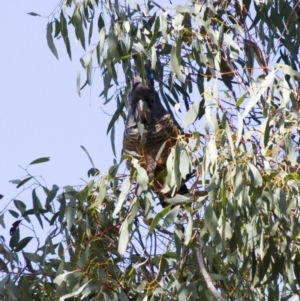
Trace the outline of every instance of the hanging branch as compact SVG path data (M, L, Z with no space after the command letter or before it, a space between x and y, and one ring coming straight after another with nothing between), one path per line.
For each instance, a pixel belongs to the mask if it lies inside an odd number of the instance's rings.
M197 240L199 245L200 246L195 248L196 253L199 265L200 270L204 278L208 288L215 298L219 301L225 301L225 299L223 299L213 284L212 280L207 271L205 267L202 254L203 244L201 240L199 234L197 238Z

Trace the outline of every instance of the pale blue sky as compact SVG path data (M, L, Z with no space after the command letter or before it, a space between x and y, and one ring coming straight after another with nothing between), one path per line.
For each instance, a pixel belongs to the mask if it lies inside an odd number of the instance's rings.
M114 112L114 104L103 107L103 100L98 97L102 82L98 71L91 90L87 87L80 98L76 91L76 75L79 64L78 57L84 53L81 47L76 50L75 41L71 41L73 53L73 61L69 60L62 40L56 43L59 56L59 62L53 55L47 46L46 37L46 29L47 19L31 16L26 13L31 11L47 16L53 9L59 1L51 1L31 0L14 3L3 1L0 14L0 35L1 39L0 52L0 100L1 104L0 127L1 154L0 159L0 194L5 196L0 202L0 212L10 199L11 201L22 188L17 189L9 181L20 177L25 174L18 165L24 167L36 158L47 156L52 157L50 162L33 166L29 168L33 175L43 175L50 189L54 183L60 187L67 185L82 185L87 178L87 172L91 165L86 155L80 147L81 144L88 150L94 161L96 167L105 173L112 164L113 157L110 142L110 138L106 136L107 125L110 119L100 108L102 106L109 114ZM117 133L116 151L118 156L121 151L123 125L120 121ZM30 197L24 198L19 197L23 202L28 203L30 209L32 201ZM44 195L40 194L41 200L44 201Z

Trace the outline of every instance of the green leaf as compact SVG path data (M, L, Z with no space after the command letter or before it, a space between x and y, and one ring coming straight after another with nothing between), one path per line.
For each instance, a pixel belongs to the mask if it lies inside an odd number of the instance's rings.
M184 79L183 75L180 68L181 64L181 59L180 55L181 51L181 40L179 37L175 42L172 47L171 53L170 68L176 75L178 79L178 80L182 82Z
M175 146L175 155L174 166L174 170L176 185L177 188L181 187L181 183L182 177L180 173L180 160L181 148L179 143L177 142Z
M126 251L129 240L128 219L127 221L127 217L122 224L121 227L120 231L118 247L118 252L120 253L121 257L125 252Z
M257 168L251 163L249 162L247 162L247 164L249 167L249 173L251 180L252 185L255 187L259 187L263 185L263 180L261 175Z
M60 204L59 213L59 222L62 223L64 219L66 212L66 202L65 193L62 193L61 197L59 197Z
M239 111L236 111L237 117L237 136L235 144L235 146L237 149L239 145L241 140L244 127L243 126L243 120L241 114L240 115Z
M156 69L157 57L157 51L154 45L151 50L151 68L155 70Z
M132 223L136 216L139 211L140 207L139 197L135 196L132 202L132 205L130 214L128 216L128 224L130 225Z
M115 71L113 71L112 60L118 57L119 57L118 48L118 43L119 43L118 39L116 35L112 33L110 33L107 39L107 43L108 47L107 54L108 59L106 62L108 69L108 70L113 77L115 76Z
M76 203L74 199L72 198L68 204L66 208L66 209L67 227L69 231L73 227L76 213Z
M22 201L18 200L14 200L14 203L16 207L20 212L22 215L26 210L26 206Z
M68 54L70 59L72 60L71 51L71 49L68 34L67 22L65 18L63 10L61 10L60 17L60 26L61 26L60 30L63 37L63 38L66 48Z
M34 237L27 237L23 239L17 244L17 245L14 251L17 252L18 252L24 249L31 240Z
M163 193L167 193L175 186L176 182L174 169L175 153L175 148L172 148L167 160L167 176L165 180L165 185L163 189L160 191Z
M191 198L184 195L178 194L177 194L172 198L168 198L164 199L164 202L171 204L179 204L188 203L192 202L192 199Z
M253 90L250 98L249 101L246 106L245 109L243 116L243 120L245 118L251 109L255 106L267 89L270 89L273 83L276 71L274 70L273 70L266 76L263 82L262 82L258 91L254 90Z
M196 8L198 7L192 7L185 5L174 5L174 7L177 12L184 13L193 14L197 14L199 13L199 9Z
M85 147L83 146L81 146L81 147L87 155L89 160L90 160L90 162L93 168L95 168L95 166L91 157L89 153Z
M14 184L18 184L22 181L19 179L15 179L17 180L11 180L9 181Z
M243 178L243 171L241 165L236 165L236 166L233 179L233 184L234 194L235 198L239 198L241 193L242 193L243 189L245 184Z
M102 28L104 28L105 27L105 23L103 18L103 14L101 13L99 14L98 23L98 31L100 32Z
M43 224L41 218L40 209L42 209L42 207L39 199L36 194L36 189L33 189L32 193L33 205L33 209L34 213L38 220L42 228L43 228Z
M211 204L210 203L206 209L205 214L205 226L211 235L212 239L214 239L216 235L218 226L218 222L217 217L213 208Z
M45 205L46 209L47 209L50 204L54 199L59 189L60 188L56 185L53 185L51 191L47 194L46 203Z
M73 293L66 294L58 299L61 301L63 301L72 297L80 296L78 295L81 294L84 289L88 286L89 282L88 282L84 284L75 291L71 292ZM57 283L56 280L59 276L62 276L60 275L54 279L54 282ZM80 281L79 279L78 282ZM74 299L73 297L72 299Z
M149 180L148 175L146 170L140 166L138 160L132 157L131 162L136 169L137 173L137 181L139 184L142 190L145 191L148 189L148 184Z
M2 272L3 273L4 271L4 275L7 274L5 275L10 275L7 265L0 257L0 269ZM0 280L0 291L2 291L3 287L2 288L2 283Z
M294 296L290 296L292 297L287 300L291 301L299 301L299 295L297 294L292 295Z
M177 260L180 260L181 258L182 251L183 247L182 243L183 239L182 231L179 231L178 228L179 225L177 223L174 228L174 237L175 241L176 255Z
M225 22L221 23L221 26L219 30L218 46L218 50L220 51L222 49L224 36L224 23Z
M29 12L31 13L26 13L32 16L37 16L41 17L42 16L38 14L33 12Z
M181 27L184 17L181 13L176 13L175 17L173 18L172 25L175 29L175 30L179 30L182 29L182 25Z
M18 218L19 216L19 215L16 211L12 210L8 210L10 213L14 218Z
M0 286L0 291L2 292L4 287L7 287L7 283L9 282L11 274L9 273L7 273L6 275L4 274L2 279L1 277Z
M122 185L121 189L121 193L119 197L114 211L113 214L114 215L118 214L122 207L124 202L126 199L131 187L131 182L130 177L126 177L123 182Z
M111 146L113 151L113 155L116 157L115 142L115 126L113 125L111 129L111 136L110 134L111 142Z
M192 216L190 216L188 222L185 233L184 245L187 246L189 243L192 236L193 230L193 221Z
M92 83L92 57L93 53L94 52L90 51L87 56L85 63L87 74L87 81L90 86Z
M100 30L99 37L99 48L97 57L98 61L98 65L100 66L100 64L101 60L100 60L104 47L106 36L105 28L103 28Z
M47 42L49 47L51 51L57 59L59 59L57 51L53 41L52 33L53 29L53 24L51 21L49 24L48 22L47 29L47 33L46 38L47 36Z
M43 261L43 256L37 255L36 253L32 253L24 252L24 256L29 260L37 263L42 263Z
M183 119L183 126L186 130L188 126L188 125L194 122L197 118L199 114L200 105L200 101L195 101L192 106L186 114Z
M13 249L16 247L19 242L20 236L20 232L19 228L16 228L11 237L9 243L10 248Z
M158 161L161 156L162 153L164 149L167 142L166 140L161 146L159 149L159 150L155 158L155 161Z
M21 187L22 186L31 179L32 179L31 175L30 177L23 179L25 180L20 181L16 187L17 188Z
M281 91L282 97L280 97L281 107L286 108L290 102L291 98L291 90L286 80L284 78L282 85Z
M217 280L223 280L227 279L227 276L222 275L213 273L211 273L209 274L212 279Z
M59 216L60 214L59 210L58 212L55 213L52 217L49 223L50 226L54 225L54 224L56 220Z
M150 236L161 219L170 211L171 205L170 205L166 207L155 216L152 222L148 232L148 236Z
M31 215L35 214L35 213L34 209L28 209L30 210L26 210L22 215L24 217L28 217L26 216ZM38 212L41 214L48 213L49 211L50 210L40 209L42 208L38 209Z
M57 38L58 37L60 33L60 29L61 27L59 22L56 18L55 20L55 30L54 37Z
M247 95L247 92L246 92L237 100L236 105L236 107L240 106L244 101Z
M291 76L296 78L300 78L300 72L297 71L292 68L292 67L285 64L276 64L274 65L276 69L280 70L284 73Z
M117 173L118 171L118 167L119 169L120 164L116 164L112 165L109 169L109 173L108 171L109 176L108 180L113 179Z
M118 296L118 300L123 301L128 301L131 299L129 299L127 294L123 291L121 291Z
M91 43L91 39L93 32L93 18L90 23L89 33L88 38L89 38L88 41L89 46Z
M4 214L1 214L0 217L0 224L4 229L5 227L4 218Z
M43 157L39 158L31 162L29 165L32 165L46 162L50 161L50 157Z
M148 52L150 50L157 40L158 36L158 34L160 26L160 19L158 18L157 17L154 24L154 28L152 32L152 36L149 44L147 48Z
M82 205L88 198L90 196L93 189L94 183L94 179L92 179L85 187L76 194L76 198L77 198L79 202L78 203L78 208L80 209Z
M164 220L164 222L162 226L163 228L167 228L173 224L174 224L175 219L177 218L179 212L180 206L176 206L170 210L168 214Z
M160 23L163 36L165 41L163 42L167 43L168 42L168 38L167 29L168 29L166 16L163 14L161 14L160 17Z
M192 173L192 164L191 159L186 148L182 150L180 154L180 167L179 165L181 175L183 179L186 179L186 176Z
M80 41L83 48L84 50L85 48L85 41L84 32L82 24L82 18L79 12L79 6L76 7L74 14L72 18L74 27L75 27L75 33L78 40Z
M143 45L141 42L137 42L139 43L134 43L134 46L138 48L147 58L148 54Z
M101 286L102 281L100 280L91 280L93 281L89 281L88 284L87 284L82 292L83 295L91 293L91 292L99 290L99 286L100 288Z
M95 203L91 204L88 208L87 210L90 210L96 207L99 208L102 204L106 196L106 190L107 180L107 176L103 176L99 181L97 184L97 186L99 190L98 196L96 198Z
M77 92L80 97L81 94L81 66L79 66L76 79Z
M70 60L72 60L71 48L69 38L68 36L63 38L66 48L67 52L69 56Z
M288 160L291 162L291 166L295 166L297 163L297 158L295 153L295 149L293 145L293 142L290 136L287 136L285 140L285 144L287 155Z

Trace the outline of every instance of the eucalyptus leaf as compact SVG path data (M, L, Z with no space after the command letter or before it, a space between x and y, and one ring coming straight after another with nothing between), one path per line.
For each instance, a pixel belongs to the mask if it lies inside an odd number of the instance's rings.
M54 44L52 34L53 28L53 24L51 21L49 24L48 22L47 29L47 37L46 35L47 39L48 47L49 47L51 51L57 59L59 59L58 54L58 53Z
M199 114L200 105L200 101L196 101L189 110L185 116L183 120L183 127L186 129L188 126L189 124L194 123Z
M128 194L130 190L131 186L131 181L129 177L126 177L123 182L121 190L121 193L118 199L118 201L114 211L113 214L114 215L118 214L122 207L124 202L125 201Z
M33 161L28 165L31 165L38 164L50 161L50 157L44 157L37 159Z
M191 239L193 231L193 220L191 215L188 220L188 223L186 228L185 235L184 245L187 246L189 243Z
M126 218L125 220L122 224L122 226L120 232L118 248L118 253L119 251L120 255L123 255L125 252L126 251L129 240L128 222L128 221Z

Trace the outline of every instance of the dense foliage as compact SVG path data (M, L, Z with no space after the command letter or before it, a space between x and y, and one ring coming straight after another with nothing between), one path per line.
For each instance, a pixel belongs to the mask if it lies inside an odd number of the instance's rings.
M115 153L114 141L116 121L125 119L128 93L135 65L145 78L144 64L149 59L155 72L155 85L165 106L178 120L186 132L185 136L180 136L168 159L164 192L173 191L181 178L194 170L194 175L189 181L190 193L168 199L169 206L161 208L151 186L152 178L133 160L133 168L126 176L118 174L119 165L129 157L124 155L104 174L99 174L91 159L90 180L85 187L47 187L37 178L30 175L30 165L24 178L12 182L18 187L26 187L32 191L32 206L25 205L21 195L1 211L0 224L4 227L4 215L10 213L16 220L11 229L11 239L6 243L0 235L0 300L260 300L299 300L298 294L300 283L300 182L299 171L300 55L300 2L296 0L254 1L190 1L184 5L160 4L154 1L145 2L88 0L80 2L65 0L48 16L47 41L52 52L58 58L55 43L64 43L69 57L72 58L73 31L84 52L77 77L77 92L103 78L100 101L115 103L116 110L108 127ZM28 236L28 226L34 221L47 230L45 242L36 236L32 227L32 235ZM30 164L45 163L49 158L40 158Z

